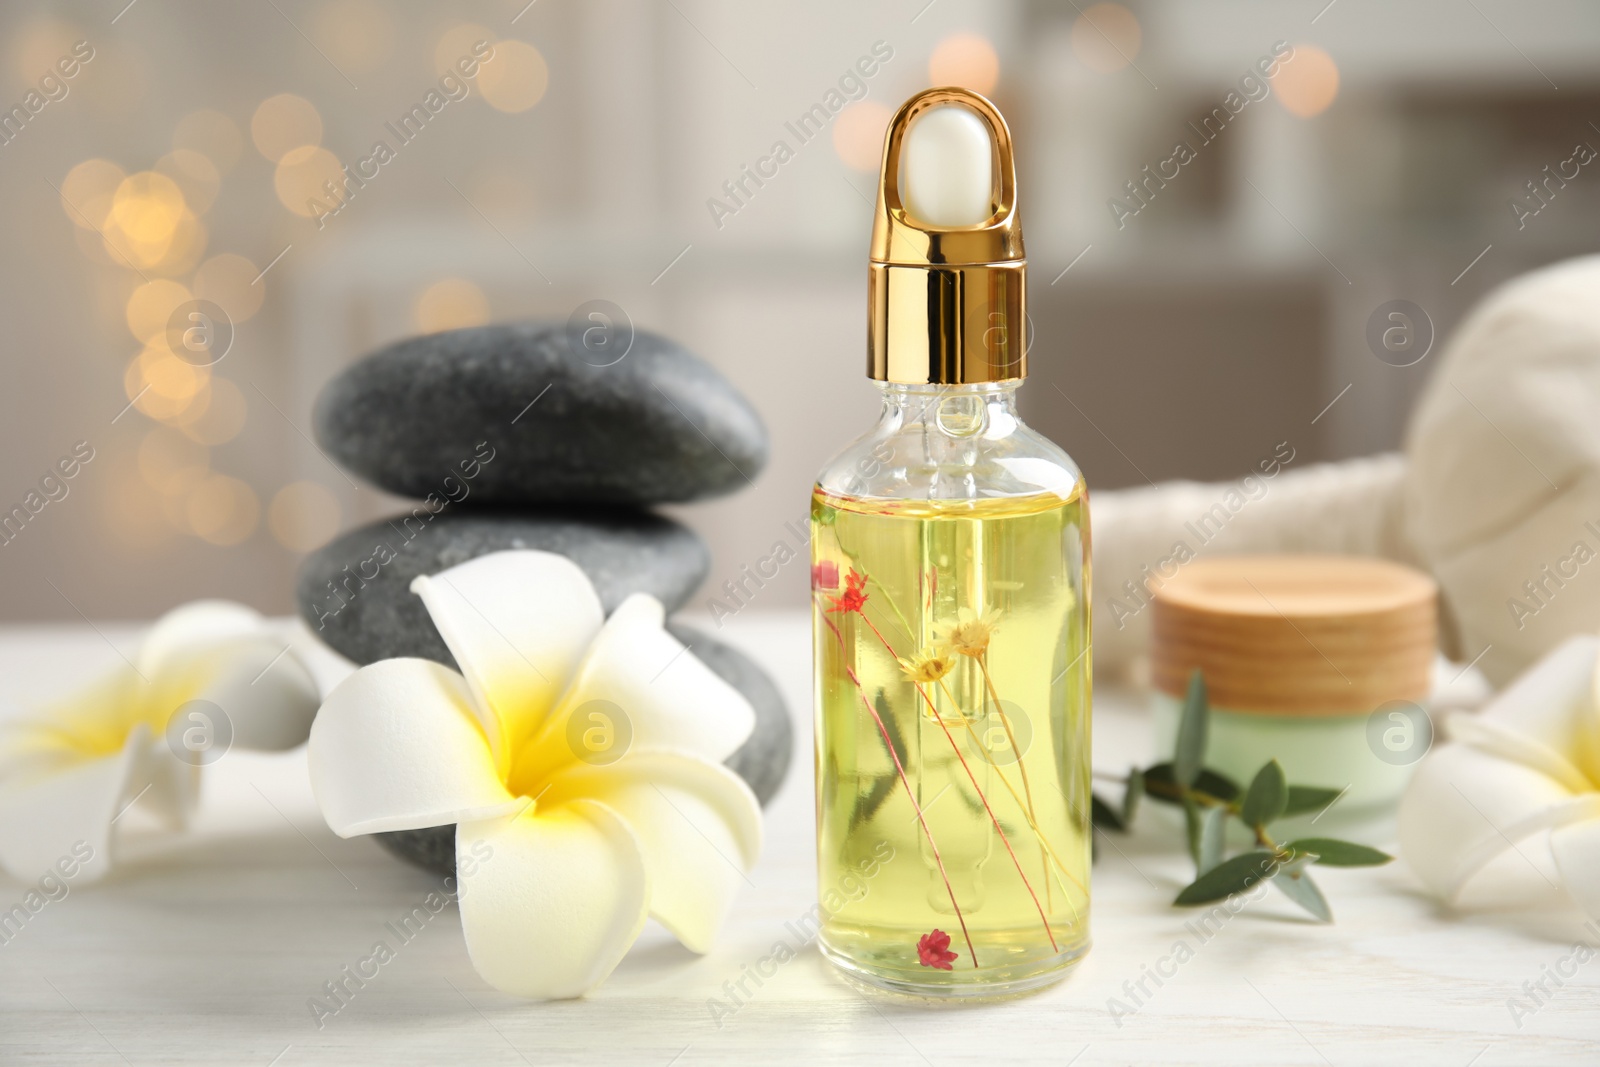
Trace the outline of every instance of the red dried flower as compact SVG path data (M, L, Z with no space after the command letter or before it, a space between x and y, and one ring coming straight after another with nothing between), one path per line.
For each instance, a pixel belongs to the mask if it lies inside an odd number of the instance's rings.
M833 590L838 588L839 582L839 568L836 561L826 560L813 565L811 577L813 590Z
M946 933L936 928L920 938L917 944L917 949L920 963L924 966L948 971L953 969L952 964L958 957L958 953L949 950L951 937Z
M867 579L852 568L846 576L846 592L831 598L831 605L827 610L834 612L860 612L868 598L865 589Z

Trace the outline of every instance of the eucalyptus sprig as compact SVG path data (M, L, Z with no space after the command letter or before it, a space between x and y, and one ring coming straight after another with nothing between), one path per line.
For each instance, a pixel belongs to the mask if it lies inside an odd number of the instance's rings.
M1188 848L1196 867L1196 878L1177 895L1174 905L1201 905L1246 891L1267 878L1293 901L1321 921L1332 922L1332 911L1308 872L1312 864L1340 867L1373 866L1390 862L1393 856L1368 846L1332 838L1307 837L1279 843L1268 830L1279 819L1328 808L1341 794L1341 790L1290 784L1276 758L1262 766L1244 791L1226 776L1204 766L1209 722L1209 706L1204 678L1198 670L1192 675L1180 721L1172 760L1129 772L1119 807L1092 795L1092 819L1097 828L1126 833L1142 797L1183 807ZM1255 847L1225 858L1225 831L1228 818L1238 819L1253 835Z

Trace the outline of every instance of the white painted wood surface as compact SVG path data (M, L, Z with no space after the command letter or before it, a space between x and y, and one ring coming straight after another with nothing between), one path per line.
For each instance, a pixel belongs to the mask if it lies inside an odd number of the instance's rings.
M768 814L766 851L714 952L697 958L652 926L605 986L585 1001L533 1005L499 993L478 979L467 959L454 906L441 912L319 1029L307 1000L391 933L385 928L437 889L437 879L400 864L368 840L340 841L323 826L309 791L303 750L271 757L235 751L208 770L198 827L182 839L139 831L130 814L120 866L104 884L74 887L0 948L0 1063L9 1064L624 1064L1049 1064L1494 1065L1600 1064L1600 959L1585 964L1519 1025L1507 1006L1580 940L1600 941L1541 874L1543 846L1524 848L1470 912L1451 913L1424 896L1404 866L1321 874L1338 925L1308 923L1276 892L1250 905L1206 942L1185 926L1196 916L1168 905L1190 870L1160 812L1145 813L1135 836L1103 843L1093 882L1095 948L1068 981L1030 999L944 1011L864 998L835 980L809 946L717 1024L709 1005L783 941L797 941L785 925L813 905L808 642L802 617L748 615L730 621L723 633L772 669L798 714L796 766ZM136 627L78 627L0 631L4 707L72 686L116 657L106 640L132 651ZM1115 770L1146 755L1146 720L1136 697L1100 692L1095 725L1097 766ZM1182 939L1195 953L1126 1017L1112 1018L1108 997L1135 1008L1126 987L1163 962ZM9 908L28 888L0 876L0 907ZM324 654L318 664L326 681L346 669Z

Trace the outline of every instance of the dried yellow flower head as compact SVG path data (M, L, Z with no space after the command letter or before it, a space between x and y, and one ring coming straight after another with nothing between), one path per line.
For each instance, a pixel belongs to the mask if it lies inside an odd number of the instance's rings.
M953 669L955 661L949 648L938 645L923 650L908 658L902 658L898 660L902 670L915 684L931 684L942 680Z
M965 608L958 614L957 621L949 626L942 636L942 640L955 653L974 658L980 657L985 654L999 622L1000 614L999 610L990 610L978 615Z

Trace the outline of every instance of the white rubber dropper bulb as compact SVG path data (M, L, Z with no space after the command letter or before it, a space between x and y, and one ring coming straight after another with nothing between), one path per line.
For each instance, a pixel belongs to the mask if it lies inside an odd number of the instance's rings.
M901 149L900 193L903 206L912 218L924 226L947 228L974 226L987 221L993 212L993 149L988 125L967 107L951 104L932 108L916 118L904 136Z

